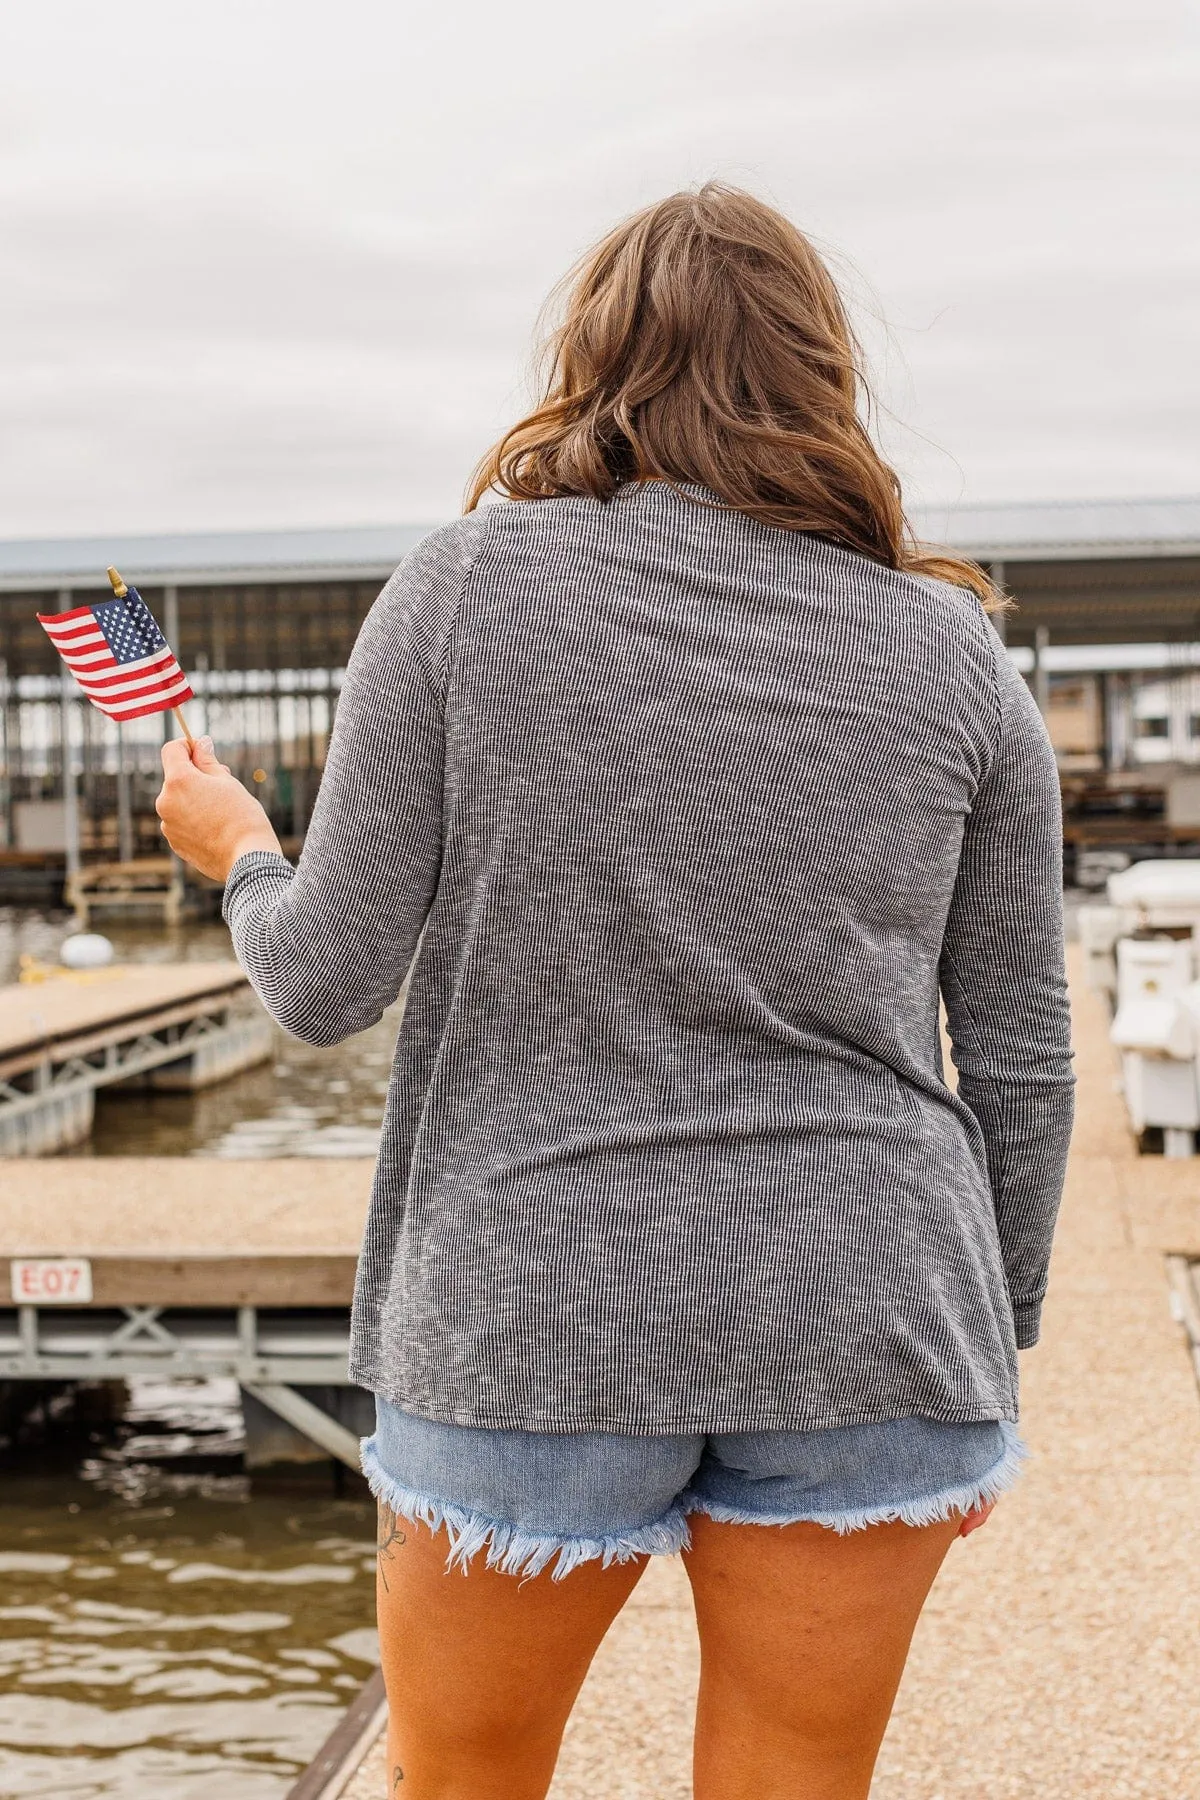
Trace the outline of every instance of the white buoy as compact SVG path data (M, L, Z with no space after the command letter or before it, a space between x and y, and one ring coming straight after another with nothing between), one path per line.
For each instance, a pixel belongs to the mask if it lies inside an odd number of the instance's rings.
M79 970L103 967L111 963L115 957L112 942L99 933L75 933L64 939L59 951L59 961L67 968Z

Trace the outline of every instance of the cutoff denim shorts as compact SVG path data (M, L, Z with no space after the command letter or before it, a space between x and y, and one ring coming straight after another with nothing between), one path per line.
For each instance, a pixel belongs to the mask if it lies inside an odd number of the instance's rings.
M486 1550L486 1566L517 1575L536 1576L552 1562L554 1579L587 1561L623 1562L644 1554L672 1554L689 1544L687 1514L700 1511L719 1521L767 1526L809 1521L841 1534L888 1521L924 1526L985 1504L1014 1483L1026 1451L1014 1426L1004 1421L942 1423L918 1417L825 1429L645 1436L601 1432L543 1433L427 1421L377 1396L376 1432L361 1443L362 1468L373 1494L400 1517L448 1532L447 1570Z

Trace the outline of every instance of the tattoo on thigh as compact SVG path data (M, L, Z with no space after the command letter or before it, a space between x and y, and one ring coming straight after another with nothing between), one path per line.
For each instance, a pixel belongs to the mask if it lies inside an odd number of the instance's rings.
M396 1548L405 1544L406 1536L399 1527L397 1515L385 1504L381 1502L378 1509L377 1549L379 1573L385 1592L389 1592L386 1564L391 1561ZM397 1779L403 1779L402 1775L397 1770Z
M403 1770L398 1764L393 1769L392 1788L393 1792L404 1779Z

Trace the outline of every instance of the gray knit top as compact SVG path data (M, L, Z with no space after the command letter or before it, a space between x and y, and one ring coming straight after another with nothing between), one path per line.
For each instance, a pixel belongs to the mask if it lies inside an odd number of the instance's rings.
M351 1378L431 1420L532 1430L670 1433L824 1427L917 1414L946 1421L1017 1417L1017 1348L1035 1343L1075 1098L1063 945L1060 800L1054 756L1034 700L973 594L711 505L706 489L653 482L621 489L609 503L573 498L493 505L433 533L403 562L370 611L348 664L316 808L298 865L258 851L235 862L223 903L239 959L270 1013L295 1037L329 1046L377 1021L408 982L353 1307ZM959 1090L944 1081L938 1023L939 990L947 1009Z

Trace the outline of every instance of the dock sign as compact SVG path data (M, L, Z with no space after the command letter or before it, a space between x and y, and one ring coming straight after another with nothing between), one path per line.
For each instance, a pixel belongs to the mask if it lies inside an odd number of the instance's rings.
M56 1258L52 1259L13 1259L11 1263L12 1303L19 1305L86 1304L91 1303L93 1292L91 1262L85 1258Z

